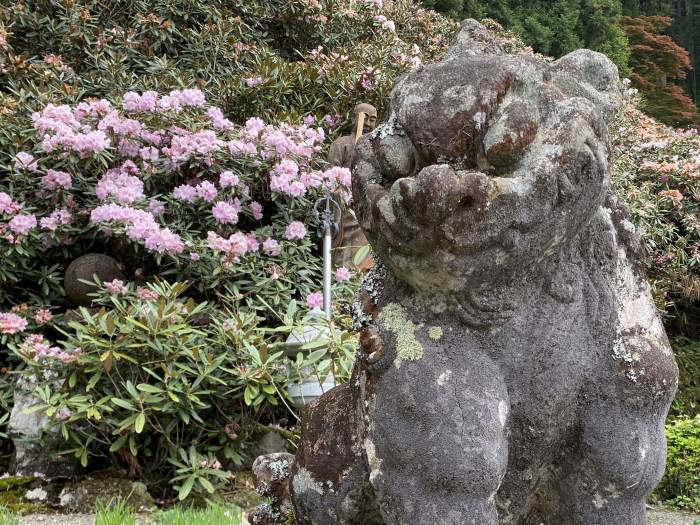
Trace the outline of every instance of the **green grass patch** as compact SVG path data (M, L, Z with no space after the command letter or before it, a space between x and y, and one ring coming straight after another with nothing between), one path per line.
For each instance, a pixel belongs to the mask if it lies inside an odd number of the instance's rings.
M134 511L127 503L125 499L119 498L112 501L108 504L98 501L96 504L97 515L96 516L95 525L135 525L135 515Z
M19 525L19 522L16 516L9 510L3 507L0 507L0 525Z
M242 525L245 523L243 519L241 509L233 506L225 506L213 504L203 510L175 508L165 512L160 513L157 518L158 525Z

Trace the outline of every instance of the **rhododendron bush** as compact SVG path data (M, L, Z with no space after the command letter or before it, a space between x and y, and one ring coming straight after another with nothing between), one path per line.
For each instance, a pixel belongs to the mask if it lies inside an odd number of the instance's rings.
M671 318L666 326L673 332L684 330L697 335L697 308L692 306L700 300L700 136L697 130L680 130L667 127L643 114L638 108L638 101L636 97L628 100L611 129L614 146L613 182L630 206L631 220L641 229L647 249L649 277L655 289L659 306L663 309L670 307Z
M215 300L220 283L228 283L247 305L259 311L308 294L318 286L317 255L304 223L310 222L310 204L326 190L347 197L350 180L349 169L324 167L317 157L325 138L324 129L310 124L273 126L253 117L240 127L223 117L220 108L207 105L201 91L187 88L166 94L129 92L113 104L104 99L59 106L50 104L32 115L35 143L32 149L17 153L0 193L3 267L22 268L22 272L3 275L3 282L12 286L1 302L6 308L39 295L46 301L60 300L60 282L50 273L43 282L57 295L43 294L29 281L55 262L64 262L88 250L115 254L129 273L142 279L159 275L178 280L191 280L203 296Z
M352 107L362 99L382 109L396 76L444 53L458 25L408 0L213 0L174 3L168 0L59 1L22 1L0 7L0 336L4 366L51 372L62 381L41 384L39 406L63 433L66 447L85 465L107 460L144 474L141 465L151 465L153 483L175 479L181 496L190 490L208 490L226 479L215 465L231 468L261 425L295 423L284 390L295 373L312 365L322 376L332 370L339 381L347 378L355 346L355 336L338 328L331 331L328 349L312 349L288 371L280 345L305 312L322 304L320 256L310 204L327 190L343 199L350 181L347 170L330 168L321 161L332 139L349 131ZM95 284L96 308L77 310L65 299L63 277L69 263L85 253L105 253L117 259L125 277ZM335 269L336 326L348 326L340 308L357 284L348 268ZM7 410L8 380L2 383L0 405ZM7 348L15 360L7 363Z

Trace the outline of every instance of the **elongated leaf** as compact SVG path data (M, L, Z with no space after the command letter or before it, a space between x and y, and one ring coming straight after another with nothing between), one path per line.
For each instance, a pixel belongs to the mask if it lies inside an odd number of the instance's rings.
M184 501L190 493L194 485L196 477L191 474L179 489L178 498L180 501Z
M137 415L134 425L134 426L136 433L140 434L143 430L145 425L146 419L145 414L142 412Z

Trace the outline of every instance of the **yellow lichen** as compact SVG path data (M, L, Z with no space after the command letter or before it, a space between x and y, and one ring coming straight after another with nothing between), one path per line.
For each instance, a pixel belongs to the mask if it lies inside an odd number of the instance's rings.
M423 348L419 341L415 337L416 330L421 328L408 319L406 312L399 304L391 303L383 308L379 316L379 320L383 328L394 333L397 339L397 356L395 360L395 364L398 368L402 361L415 361L423 358Z
M434 326L428 329L428 335L431 339L436 340L440 340L443 335L443 331L441 327L438 326Z

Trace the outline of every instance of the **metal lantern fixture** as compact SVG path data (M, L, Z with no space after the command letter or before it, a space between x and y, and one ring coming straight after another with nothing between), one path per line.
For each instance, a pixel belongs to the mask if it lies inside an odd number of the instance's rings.
M330 191L326 189L325 195L316 202L313 209L314 215L318 223L318 234L323 240L323 296L324 300L323 311L312 310L309 315L310 320L323 316L328 323L332 317L332 256L331 252L333 239L339 234L339 223L342 211L339 205L332 197ZM302 373L302 381L298 383L290 383L287 388L293 403L297 406L307 405L335 386L335 380L331 372L322 383L318 377L310 368L306 373ZM292 331L288 338L285 347L285 354L292 358L302 351L303 345L315 341L325 341L328 337L328 326L320 327L312 322Z
M330 321L332 314L331 306L332 258L331 252L333 239L338 236L340 227L339 225L342 214L340 206L332 197L329 189L326 188L325 195L316 202L314 206L314 214L318 224L318 235L323 238L323 288L324 310L327 319Z

